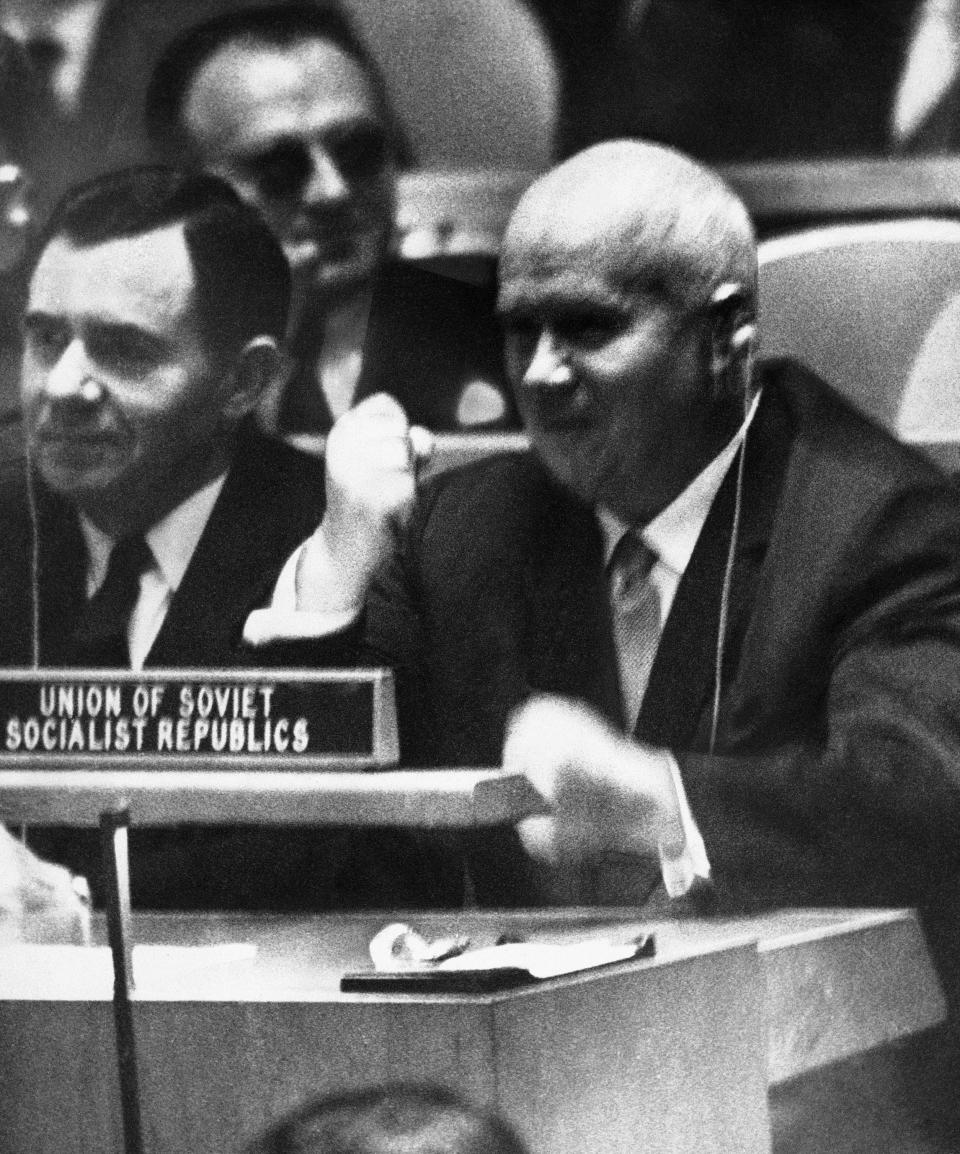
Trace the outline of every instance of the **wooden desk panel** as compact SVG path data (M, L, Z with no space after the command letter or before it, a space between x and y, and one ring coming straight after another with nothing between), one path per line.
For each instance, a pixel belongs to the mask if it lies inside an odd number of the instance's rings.
M785 913L755 920L655 924L659 956L492 996L346 995L337 992L338 973L362 963L367 940L389 915L318 918L142 915L136 920L138 941L158 943L256 942L256 957L139 987L135 1009L150 1154L197 1150L228 1154L267 1120L306 1095L395 1076L435 1078L499 1109L518 1124L535 1154L611 1151L664 1151L768 1151L767 1082L931 1025L944 1011L915 922L909 914ZM13 972L15 954L0 953L0 1149L38 1154L107 1154L122 1150L108 985L81 996L83 950L72 951L72 973ZM479 945L500 932L552 938L598 931L628 936L640 927L607 911L416 916L417 927L468 930Z

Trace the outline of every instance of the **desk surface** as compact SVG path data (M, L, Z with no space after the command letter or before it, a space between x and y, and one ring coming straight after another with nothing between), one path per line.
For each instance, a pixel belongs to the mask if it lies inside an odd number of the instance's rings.
M102 811L128 806L133 824L228 823L441 827L464 828L511 823L543 810L544 802L523 775L495 769L449 769L342 772L221 770L183 771L152 767L146 755L139 770L0 769L0 819L7 823L97 825Z
M498 1108L521 1125L534 1154L579 1154L594 1141L615 1154L633 1154L638 1132L655 1154L691 1154L706 1149L732 1154L769 1151L767 1087L933 1025L942 1017L943 1004L914 915L895 911L796 911L752 919L640 923L627 911L544 911L401 915L424 933L467 932L479 946L502 933L533 939L633 936L641 927L657 934L657 955L493 995L341 994L339 973L363 965L370 937L396 913L312 917L142 914L135 917L135 938L147 949L246 944L240 951L198 966L175 964L139 979L134 1008L148 1122L163 1152L190 1148L232 1154L260 1125L308 1094L400 1076L440 1080ZM120 1151L108 966L99 919L92 947L3 946L0 956L0 1148L59 1154Z
M142 1002L314 1003L367 1001L396 1002L398 995L340 993L339 980L342 972L370 967L367 945L375 932L389 922L401 920L430 935L466 933L474 946L491 945L500 933L533 941L571 941L597 936L624 941L647 929L656 935L656 956L610 967L617 972L654 969L755 941L764 978L768 1029L767 1068L773 1082L936 1024L944 1015L944 1003L914 915L907 911L794 910L747 918L641 922L623 910L550 910L412 914L380 913L327 916L223 914L136 914L133 939L142 946L173 947L168 962L139 967L136 996ZM112 996L105 927L98 917L93 931L95 948L32 946L0 947L0 1000L107 1001ZM431 1000L472 1003L521 999L537 989L591 979L589 972L523 989L483 995L420 995ZM228 943L245 944L253 949L198 954L194 961L176 952L179 947L221 946Z

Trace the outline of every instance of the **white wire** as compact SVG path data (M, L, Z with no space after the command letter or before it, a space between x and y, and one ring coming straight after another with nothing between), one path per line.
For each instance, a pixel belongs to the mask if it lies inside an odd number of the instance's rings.
M714 685L710 737L708 752L711 756L714 752L719 721L720 705L722 689L722 670L728 620L729 599L732 586L732 580L741 516L747 434L745 434L740 447L737 469L734 512L727 555L722 588L715 656Z

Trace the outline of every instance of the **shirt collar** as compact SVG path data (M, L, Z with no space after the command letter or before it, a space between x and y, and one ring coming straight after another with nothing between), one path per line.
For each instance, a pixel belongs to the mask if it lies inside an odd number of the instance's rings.
M152 552L156 566L172 592L176 592L188 566L226 479L225 472L190 496L147 531L145 538ZM79 517L81 529L88 553L87 595L99 588L105 578L110 554L115 541L81 513Z
M754 397L743 423L725 447L677 497L641 530L642 541L657 555L659 563L666 565L679 578L685 572L714 499L753 419L759 399L759 391ZM617 543L630 526L610 510L599 506L597 513L603 539L604 563L608 563Z

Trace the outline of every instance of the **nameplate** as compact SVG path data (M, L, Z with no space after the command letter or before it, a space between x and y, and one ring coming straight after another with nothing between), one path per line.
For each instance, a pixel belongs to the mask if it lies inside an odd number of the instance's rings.
M354 769L396 764L398 756L393 680L389 670L303 671L157 669L140 671L45 670L0 670L0 768L143 768L146 761L157 768L290 769Z

